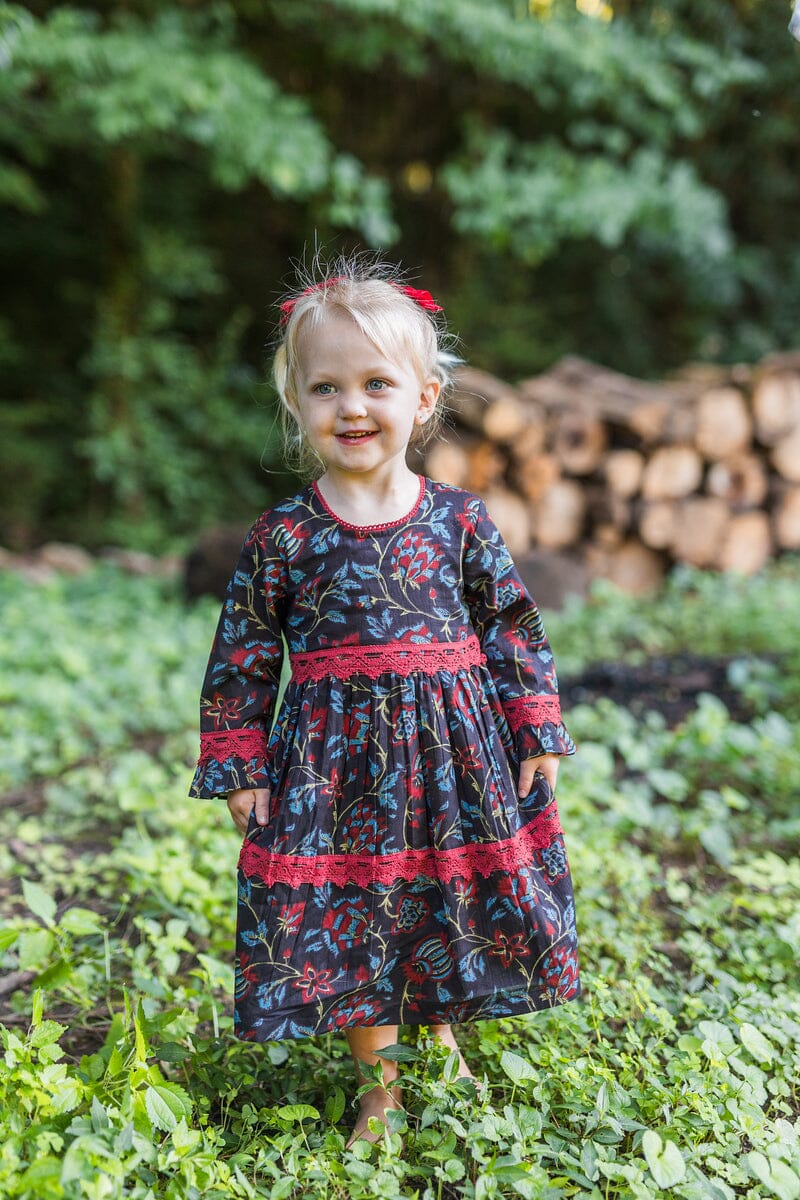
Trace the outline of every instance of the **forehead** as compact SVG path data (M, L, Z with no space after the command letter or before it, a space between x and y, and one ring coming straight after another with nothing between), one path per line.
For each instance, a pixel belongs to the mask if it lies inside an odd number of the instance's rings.
M297 332L296 345L298 364L303 371L328 362L337 363L367 360L375 364L392 362L390 355L362 331L354 319L346 313L338 311L303 320Z

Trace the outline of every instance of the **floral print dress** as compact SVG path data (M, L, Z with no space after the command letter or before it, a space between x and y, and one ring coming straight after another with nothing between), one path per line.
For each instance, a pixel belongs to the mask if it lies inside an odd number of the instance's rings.
M580 994L572 885L555 799L544 776L537 772L528 796L518 797L519 761L545 753L572 754L577 750L561 719L555 668L540 616L482 499L466 490L419 476L419 499L403 519L357 527L332 512L315 481L264 513L249 530L230 582L210 655L201 698L201 753L189 794L209 799L246 786L271 788L269 823L258 827L252 814L239 856L235 997L235 1036L258 1041L312 1036L352 1026L437 1024L509 1016L557 1005ZM292 672L276 714L285 640Z

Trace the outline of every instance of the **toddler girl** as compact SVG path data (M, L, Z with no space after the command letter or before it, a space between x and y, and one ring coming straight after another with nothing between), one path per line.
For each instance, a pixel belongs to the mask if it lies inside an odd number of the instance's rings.
M259 516L245 537L214 638L201 698L201 753L190 795L223 798L244 838L239 858L235 1036L262 1041L345 1031L361 1083L360 1062L377 1063L380 1049L398 1041L398 1025L425 1025L459 1056L461 1074L474 1079L453 1038L453 1023L525 1013L559 1004L580 994L572 888L554 794L559 758L577 749L561 720L553 659L538 610L481 498L414 472L406 465L406 451L428 439L439 418L442 393L449 382L441 311L428 292L404 286L391 269L359 259L339 262L328 276L285 301L274 372L285 422L312 481ZM383 1059L384 1083L365 1092L350 1141L369 1134L368 1119L400 1104L396 1065ZM292 673L273 723L285 639Z

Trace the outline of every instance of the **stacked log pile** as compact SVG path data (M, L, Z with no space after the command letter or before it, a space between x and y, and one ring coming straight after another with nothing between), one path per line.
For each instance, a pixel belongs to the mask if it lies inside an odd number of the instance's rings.
M605 576L634 592L655 588L674 561L712 569L755 574L774 554L800 548L800 355L774 355L756 366L692 366L664 383L646 383L571 356L546 373L511 386L482 371L461 367L452 404L452 427L428 449L422 468L430 477L480 493L515 557L542 550L577 554L592 577Z

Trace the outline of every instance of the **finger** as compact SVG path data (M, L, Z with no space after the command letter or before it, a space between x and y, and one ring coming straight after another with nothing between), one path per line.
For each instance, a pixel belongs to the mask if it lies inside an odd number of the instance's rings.
M269 789L257 789L255 792L255 814L256 820L259 825L264 825L268 823L270 814L270 803L271 797Z
M253 789L239 789L229 794L227 801L230 815L240 833L246 833L249 821L249 817L254 805Z
M537 768L538 772L545 778L550 788L551 792L555 793L556 782L558 770L558 762L548 761L541 761Z
M520 765L518 789L518 793L521 798L527 796L532 785L536 768L533 760L524 760Z

